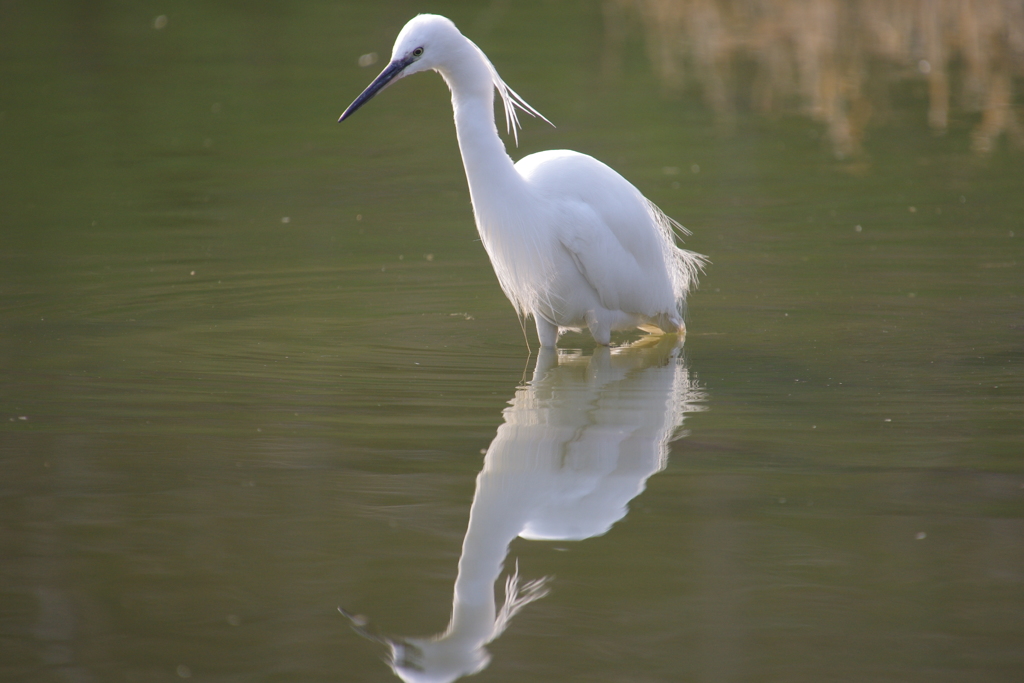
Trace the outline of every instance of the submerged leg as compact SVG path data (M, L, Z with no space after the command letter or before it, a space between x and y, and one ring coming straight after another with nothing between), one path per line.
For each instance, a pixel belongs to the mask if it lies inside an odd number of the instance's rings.
M558 327L535 312L534 316L536 324L538 337L542 347L555 348L558 335Z

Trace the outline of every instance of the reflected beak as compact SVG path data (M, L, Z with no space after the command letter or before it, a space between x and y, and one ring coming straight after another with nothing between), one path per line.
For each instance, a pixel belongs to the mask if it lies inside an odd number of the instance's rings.
M414 60L410 58L393 60L374 80L349 106L340 117L338 121L340 122L346 119L366 102L400 76L402 71Z

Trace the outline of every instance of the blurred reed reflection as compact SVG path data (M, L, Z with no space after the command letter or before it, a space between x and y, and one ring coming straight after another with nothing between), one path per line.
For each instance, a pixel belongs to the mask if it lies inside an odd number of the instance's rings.
M406 682L451 681L483 670L491 660L485 645L498 638L521 608L547 594L546 578L520 583L518 563L505 582L504 605L496 605L495 584L502 572L511 541L517 537L532 540L582 540L603 534L627 514L627 503L643 491L648 478L666 466L670 442L684 435L679 430L686 413L702 410L703 394L687 370L674 339L663 339L654 346L614 349L599 346L592 357L542 349L531 383L518 389L485 456L477 482L454 588L452 616L446 631L432 637L392 638L370 635L360 617L350 617L360 633L390 647L389 665Z
M1014 104L1014 78L1024 76L1024 4L1017 0L606 0L604 11L606 31L605 69L612 74L619 71L627 19L641 17L649 58L668 91L680 91L691 81L698 85L707 103L727 120L741 100L760 113L775 113L792 109L803 111L826 126L833 150L839 158L859 152L868 122L884 118L892 108L893 84L905 86L915 80L927 83L928 103L927 124L935 133L944 133L949 125L951 105L979 119L971 131L971 147L978 153L990 152L1004 133L1015 148L1024 147L1024 135Z

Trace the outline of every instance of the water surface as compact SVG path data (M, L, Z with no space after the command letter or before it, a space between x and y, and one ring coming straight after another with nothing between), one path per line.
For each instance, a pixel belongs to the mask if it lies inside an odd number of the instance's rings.
M685 244L713 261L689 307L689 334L682 349L625 349L641 335L622 335L608 354L583 335L563 336L561 356L539 358L499 289L475 231L445 88L438 76L422 75L392 87L339 127L336 117L383 65L395 34L419 6L304 3L38 6L16 2L0 7L0 346L0 672L8 680L397 680L384 661L389 645L445 632L466 570L485 567L469 595L495 597L467 651L484 680L1016 680L1024 651L1024 305L1023 156L998 114L1021 116L1019 53L982 72L992 88L961 98L971 64L949 53L949 106L942 127L932 84L941 64L910 40L904 53L874 50L867 16L847 17L839 65L871 64L859 89L846 88L837 109L812 106L832 77L758 79L769 58L748 40L754 19L732 16L715 60L701 62L686 48L695 14L669 15L666 3L529 3L437 6L490 55L506 81L559 127L527 119L514 158L545 148L573 148L605 160L694 233ZM548 478L515 477L517 514L549 504L533 528L492 531L470 509L493 509L491 467L546 453ZM520 595L528 597L487 643L517 564ZM574 528L566 499L598 501ZM479 528L497 546L483 551L465 539ZM921 23L887 20L911 37L924 35Z

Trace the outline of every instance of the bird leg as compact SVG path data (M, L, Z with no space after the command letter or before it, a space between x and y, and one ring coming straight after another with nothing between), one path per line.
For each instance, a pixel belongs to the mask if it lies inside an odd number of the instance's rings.
M590 332L596 343L605 346L609 346L610 342L611 324L607 321L600 321L592 311L587 313L586 320Z
M538 313L534 311L534 316L537 330L538 338L542 347L551 348L555 348L558 335L558 327Z

